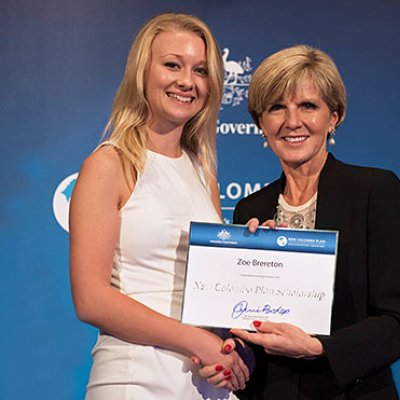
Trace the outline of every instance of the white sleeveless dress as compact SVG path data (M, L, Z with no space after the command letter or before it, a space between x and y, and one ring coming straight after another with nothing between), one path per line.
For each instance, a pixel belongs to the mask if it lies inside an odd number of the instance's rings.
M116 248L112 273L112 285L123 293L167 316L180 319L190 221L221 222L214 208L200 168L185 152L178 158L170 158L148 150L144 171L138 176L135 188L130 198L120 211L120 238ZM217 389L198 376L189 358L174 352L160 348L129 343L104 333L100 333L96 344L92 352L93 360L89 383L87 387L86 400L147 400L236 399L235 395L225 390Z

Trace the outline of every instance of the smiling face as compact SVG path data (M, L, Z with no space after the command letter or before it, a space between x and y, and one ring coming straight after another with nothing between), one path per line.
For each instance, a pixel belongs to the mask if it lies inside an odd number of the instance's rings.
M327 134L334 129L338 119L338 113L330 111L326 103L321 96L320 91L312 80L308 79L298 84L293 93L286 93L274 103L268 104L266 109L259 118L260 125L272 149L285 167L294 168L305 166L320 168L323 164L326 156L326 144Z
M152 43L151 58L146 81L146 95L149 106L149 125L151 129L162 132L166 132L176 128L183 128L184 124L202 109L206 100L208 91L208 81L206 61L206 49L203 40L192 32L184 31L174 31L159 33Z

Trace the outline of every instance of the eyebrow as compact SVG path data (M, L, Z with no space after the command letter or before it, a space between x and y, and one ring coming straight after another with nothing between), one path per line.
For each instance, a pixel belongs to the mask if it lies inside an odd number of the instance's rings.
M306 97L303 99L301 99L300 103L308 102L312 103L316 103L320 101L321 100L315 97Z
M317 97L305 97L299 100L300 103L307 102L318 102L320 99ZM268 102L268 104L270 104L279 103L284 101L284 96L281 96Z
M172 53L168 53L160 56L162 57L160 58L166 58L172 56L177 58L181 60L183 60L184 56L183 56L179 54ZM200 60L199 64L201 64L206 65L207 63L208 62L204 59L202 60Z
M178 58L182 58L184 57L178 54L172 53L167 53L161 56L162 57L166 57L173 56Z

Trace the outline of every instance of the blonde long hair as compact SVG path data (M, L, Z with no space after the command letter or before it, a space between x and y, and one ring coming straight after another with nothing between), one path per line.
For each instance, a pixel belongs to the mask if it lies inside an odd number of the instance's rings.
M142 172L145 161L145 151L148 134L146 124L149 113L149 107L145 93L145 84L147 77L147 73L151 60L151 50L154 39L160 32L183 31L193 32L205 42L208 74L209 90L203 109L186 123L183 129L181 140L182 147L198 160L208 176L215 174L216 166L216 124L223 91L223 62L218 45L206 24L192 15L172 13L165 13L157 16L148 21L140 30L135 39L130 50L123 79L115 96L111 114L105 130L104 137L113 143L123 154L124 168L125 175L129 184L133 184L132 170Z

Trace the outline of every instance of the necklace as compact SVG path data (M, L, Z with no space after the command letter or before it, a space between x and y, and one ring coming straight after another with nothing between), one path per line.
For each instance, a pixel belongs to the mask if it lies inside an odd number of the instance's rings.
M279 195L278 204L276 208L275 220L277 225L286 224L289 228L298 229L314 229L315 225L316 212L317 196L317 191L310 200L303 204L299 206L292 206L287 203L284 198L282 194Z

